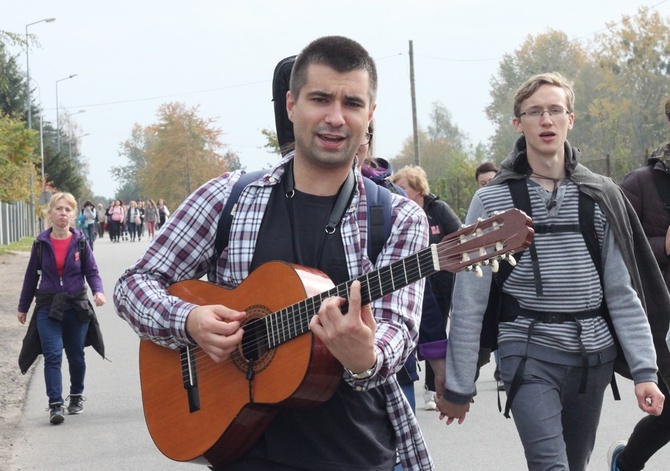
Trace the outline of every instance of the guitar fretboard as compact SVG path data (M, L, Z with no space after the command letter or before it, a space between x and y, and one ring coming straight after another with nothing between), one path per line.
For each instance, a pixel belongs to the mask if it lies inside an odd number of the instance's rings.
M267 333L268 348L272 349L308 331L310 319L318 312L324 299L335 296L349 299L349 290L353 281L358 280L361 284L362 305L368 304L389 294L436 272L432 246L428 247L408 257L357 278L338 285L327 291L301 301L256 321L264 323L264 327ZM343 313L347 313L348 303L342 306Z

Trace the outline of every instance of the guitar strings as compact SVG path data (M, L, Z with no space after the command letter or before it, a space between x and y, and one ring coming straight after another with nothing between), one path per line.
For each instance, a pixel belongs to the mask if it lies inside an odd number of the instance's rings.
M245 359L254 351L258 350L259 345L267 345L268 341L267 331L264 320L268 317L291 308L292 314L290 320L298 319L300 323L308 326L311 317L318 312L318 308L325 297L331 296L333 291L338 291L338 288L346 287L347 292L351 281L307 299L262 318L252 320L244 326L246 336L248 332L256 342L248 342L250 348L245 348L243 344L241 350L241 354ZM482 256L471 251L463 251L447 255L455 247L460 244L458 240L452 240L445 243L440 243L437 247L438 256L442 257L447 256L446 260L448 265L448 260L458 262L463 259L466 254L468 259L473 252L475 256ZM413 264L407 272L406 278L412 279L418 275L426 272L426 268L422 269L421 264ZM195 347L191 347L193 356L196 362L209 355L201 347L200 346ZM407 269L407 260L413 258L417 258L427 250L425 249L416 254L405 259L397 261L385 268L389 268L395 265L401 265ZM383 275L383 268L358 278L360 281L364 277L368 283L371 275L379 277ZM394 281L392 270L391 271L391 280L379 280L386 289L392 288ZM228 363L233 360L230 358L219 364L212 361L212 365L208 368L204 367L198 370L204 372L210 368L215 368L219 365ZM307 307L307 302L312 300L313 307L311 309ZM498 255L503 255L494 251L493 256ZM378 291L369 293L371 295L380 293ZM369 289L364 283L364 289ZM298 306L297 310L293 306ZM310 317L305 317L307 313ZM432 256L430 262L432 265ZM316 298L319 302L315 302ZM268 346L268 350L272 349Z

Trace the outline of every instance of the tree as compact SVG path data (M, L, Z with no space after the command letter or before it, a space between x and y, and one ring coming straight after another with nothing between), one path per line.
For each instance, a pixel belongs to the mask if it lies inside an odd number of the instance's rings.
M148 127L146 131L150 136L149 141L150 145L146 150L146 165L138 170L138 181L141 192L149 197L165 199L169 207L175 207L187 196L198 187L210 179L239 166L239 159L234 152L229 151L224 154L219 153L224 146L220 139L223 131L213 126L214 119L201 117L197 114L198 107L188 108L182 103L168 103L160 106L158 112L159 122Z
M27 201L30 196L30 173L35 171L33 160L35 147L38 141L36 133L25 128L25 123L12 119L5 115L0 114L0 201L9 202L20 200Z
M593 60L598 66L603 80L598 90L598 98L592 102L590 110L603 138L599 143L604 151L613 156L615 167L613 171L617 180L630 170L643 163L642 156L646 155L646 151L665 141L666 125L663 113L663 106L670 88L670 21L659 14L640 7L635 17L625 17L619 24L609 24L607 32L596 36Z
M141 192L139 176L142 170L146 168L147 162L147 153L151 145L153 135L149 130L136 123L131 131L131 137L122 143L119 152L119 156L124 157L128 160L128 164L124 166L113 166L111 170L112 176L119 184L120 188L117 192L116 196L123 201L146 199L148 196Z
M531 76L539 73L556 71L560 73L570 80L578 82L581 75L590 72L587 53L578 43L569 41L565 33L550 29L548 32L534 37L529 35L522 45L513 53L504 55L496 76L490 80L491 88L490 93L492 101L486 108L486 115L494 125L495 131L489 143L490 158L499 163L507 156L518 136L512 125L514 93ZM581 96L577 85L576 89L577 97ZM582 109L587 109L585 103Z
M438 195L456 211L463 207L467 207L474 190L467 189L472 186L470 180L474 180L474 173L476 166L476 161L469 157L466 147L469 141L468 137L454 124L450 111L442 104L436 101L432 106L428 131L419 130L419 146L421 150L421 166L426 172L429 177L429 183L432 192ZM406 139L400 152L391 162L394 169L399 169L414 162L414 151L413 136Z

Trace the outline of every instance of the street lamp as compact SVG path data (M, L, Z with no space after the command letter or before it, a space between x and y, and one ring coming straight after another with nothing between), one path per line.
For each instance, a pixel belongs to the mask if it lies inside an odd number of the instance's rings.
M57 123L57 151L60 152L61 150L61 144L60 129L59 116L58 93L58 83L62 81L70 79L75 77L79 74L72 74L67 77L60 79L56 81L56 101Z
M25 25L26 41L26 56L27 78L26 82L27 92L27 119L28 129L32 130L32 104L31 97L30 78L29 55L29 40L28 27L43 22L49 23L55 21L55 18L47 18ZM31 218L34 218L35 211L34 208L34 181L33 170L31 167L30 178L30 206ZM30 235L34 236L35 225L33 220L30 229Z
M32 118L31 107L32 109L30 82L29 52L29 37L28 30L29 26L43 22L48 22L46 23L54 22L56 18L47 18L49 19L44 19L25 25L26 39L26 56L27 78L26 84L27 88L28 112L27 116L28 118L28 128L32 130Z

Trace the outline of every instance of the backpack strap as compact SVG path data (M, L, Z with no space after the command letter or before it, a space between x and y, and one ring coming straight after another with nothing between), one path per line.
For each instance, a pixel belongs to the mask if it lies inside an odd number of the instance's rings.
M366 193L368 216L368 256L374 264L390 235L392 226L392 195L390 191L367 178L363 178ZM265 172L261 170L243 174L234 185L223 209L218 222L215 243L216 258L218 259L223 251L229 245L229 235L238 199L242 191L246 186L260 177Z
M234 215L239 197L244 188L252 182L258 179L264 173L263 169L258 171L249 172L242 175L233 186L230 194L223 209L218 222L215 243L216 260L220 257L224 249L228 246L230 229L232 224L232 220Z
M37 265L37 271L39 277L40 275L41 278L42 272L42 263L43 249L42 242L36 239L33 244L34 250L36 251Z
M392 226L392 195L390 191L366 177L363 179L366 192L368 219L368 256L374 265L384 246L390 235Z
M83 268L85 267L86 259L86 247L87 241L84 236L78 240L78 251L80 255L80 262L82 269L82 276L85 276Z

